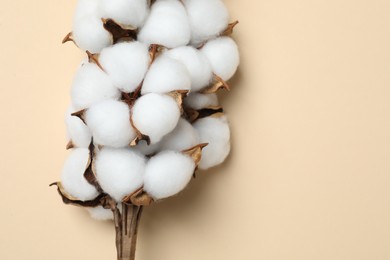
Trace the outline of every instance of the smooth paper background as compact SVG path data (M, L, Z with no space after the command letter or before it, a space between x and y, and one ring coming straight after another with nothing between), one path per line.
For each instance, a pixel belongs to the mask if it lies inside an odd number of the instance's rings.
M242 60L239 72L231 82L232 92L222 95L222 102L231 120L233 147L232 154L224 165L207 172L201 172L185 191L176 197L146 209L140 230L137 260L170 260L174 259L197 260L261 260L390 260L390 103L390 2L386 0L273 0L226 0L233 20L241 21L234 35L240 47ZM49 188L48 184L59 179L61 168L67 153L63 118L69 99L69 90L75 70L84 55L71 44L61 45L62 37L71 30L71 19L76 1L38 0L3 1L0 10L0 134L1 138L0 161L1 172L0 189L0 259L41 260L116 259L113 224L91 220L85 210L63 205L54 188Z

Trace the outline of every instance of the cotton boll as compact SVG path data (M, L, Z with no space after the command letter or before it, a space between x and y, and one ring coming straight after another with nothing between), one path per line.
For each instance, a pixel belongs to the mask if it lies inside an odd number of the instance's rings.
M179 107L176 102L172 97L166 95L151 93L140 97L136 102L133 108L132 113L132 119L135 126L142 134L149 136L152 144L156 143L160 141L162 137L171 132L176 126L179 120L180 116L180 111Z
M61 182L66 192L70 195L82 201L91 200L97 197L99 194L95 187L88 183L84 177L84 173L88 165L90 156L88 148L75 148L70 154L65 162L62 172Z
M101 0L100 8L101 12L103 18L109 18L114 20L118 23L135 27L137 28L143 25L145 19L148 13L148 0Z
M181 2L176 0L167 0L161 1L162 0L154 2L150 14L138 36L139 41L149 44L159 44L169 48L173 48L188 44L190 40L190 27L188 21L186 12Z
M235 73L239 64L239 55L238 48L235 42L229 37L220 37L205 44L205 45L201 50L207 57L212 67L214 73L221 77L225 81L229 80Z
M99 207L91 208L87 208L88 212L89 212L91 217L97 220L101 220L103 221L108 220L112 220L113 218L113 214L112 210L103 208L102 206L97 206Z
M164 55L175 59L183 63L186 67L189 72L190 77L191 81L191 91L198 91L203 88L209 85L209 84L212 79L212 73L211 66L204 54L198 50L190 46L182 46L165 52Z
M91 16L98 17L99 15L99 8L100 0L79 0L76 7L74 17L74 21L76 21L83 18L88 16L91 17Z
M116 88L113 85L107 74L102 71L96 64L92 63L87 63L79 68L73 81L71 93L72 101L73 105L77 111L90 107L91 105L106 99L119 99L121 95L120 91Z
M172 151L166 151L158 154L150 159L148 163L147 163L144 180L144 190L155 199L163 199L175 195L184 189L192 178L195 168L195 163L190 157L181 153Z
M136 136L135 130L132 127L130 121L130 111L128 105L122 102L113 100L107 100L91 106L86 112L85 116L85 120L93 135L94 142L98 144L113 147L126 147Z
M184 2L188 15L191 28L191 43L195 45L201 43L217 36L227 28L229 21L229 16L228 11L224 4L221 0L184 0Z
M137 144L137 145L133 147L133 149L145 155L151 155L155 153L159 150L160 145L159 143L151 144L148 145L146 141L142 140Z
M71 140L74 146L79 147L88 148L92 138L91 133L88 127L84 124L80 118L70 115L74 112L76 112L71 106L67 111L65 119L65 123L66 125L68 138Z
M99 60L100 63L111 79L115 86L124 92L129 93L134 91L142 81L148 68L149 64L150 58L147 46L139 42L122 42L103 50L100 55Z
M112 35L108 31L103 28L103 23L99 17L91 16L86 16L86 17L74 21L73 28L73 38L75 42L79 48L85 51L89 51L92 53L98 53L104 48L112 44Z
M184 99L184 105L188 107L197 110L203 109L209 107L214 107L219 105L217 94L213 93L211 94L191 93Z
M200 143L208 143L208 145L203 149L202 154L202 158L199 165L199 168L205 170L220 164L225 160L228 155L230 151L230 131L226 116L222 116L224 117L218 118L209 117L200 119L193 124L198 133L200 138Z
M186 119L181 118L178 123L175 129L170 133L163 138L160 145L160 150L169 150L182 151L190 148L195 146L195 145L199 144L199 139L198 135L196 131L190 123L185 120Z
M103 190L117 201L119 202L126 196L134 192L142 186L145 169L146 160L144 156L130 149L125 149L103 148L98 154L95 162L96 176Z
M154 61L146 75L142 88L141 93L143 94L152 93L167 93L176 90L190 90L191 86L190 76L188 71L185 65L179 61L165 56L161 56Z

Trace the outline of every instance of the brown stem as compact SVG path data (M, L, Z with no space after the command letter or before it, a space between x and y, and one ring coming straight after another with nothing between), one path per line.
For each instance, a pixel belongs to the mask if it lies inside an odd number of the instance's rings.
M113 210L116 233L116 237L117 257L118 260L135 260L135 254L137 238L138 228L142 211L142 206L129 205L122 202L122 213L120 213L118 209Z

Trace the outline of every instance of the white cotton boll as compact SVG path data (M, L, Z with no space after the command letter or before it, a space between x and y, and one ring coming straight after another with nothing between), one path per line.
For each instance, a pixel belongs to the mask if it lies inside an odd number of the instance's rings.
M176 90L190 90L191 86L190 76L188 71L185 65L179 61L165 56L160 56L154 61L146 75L142 88L141 92L142 94L153 93L167 93Z
M195 168L195 163L190 157L181 153L172 151L166 151L158 154L150 159L148 163L147 163L144 180L144 190L155 199L163 199L175 195L184 189L192 178Z
M218 118L208 117L197 120L193 125L197 131L199 135L200 139L200 143L209 143L202 151L202 158L199 165L199 169L205 170L220 164L225 160L228 155L230 151L230 131L226 116L222 116L224 117Z
M139 86L143 79L148 68L150 59L149 52L147 46L139 42L122 42L103 50L100 55L99 60L100 63L111 79L115 86L124 92L129 93L134 91Z
M98 53L104 48L112 44L112 37L110 33L103 28L103 23L99 17L88 16L81 19L74 21L73 28L73 38L75 42L79 48L85 51L89 51L92 53Z
M146 141L142 140L137 144L137 145L133 147L133 149L145 155L151 155L155 153L159 150L160 146L160 144L159 143L151 144L148 145Z
M79 0L76 7L74 17L74 21L81 19L88 16L91 17L91 16L98 17L99 15L99 8L100 0Z
M229 21L229 16L228 11L224 4L221 0L184 0L184 4L188 13L189 21L191 28L191 43L195 45L201 43L217 36L227 28Z
M142 187L146 161L145 157L137 152L127 148L122 149L104 148L98 153L95 163L96 176L103 190L117 201L120 202L125 196L129 195Z
M76 147L88 148L92 138L91 133L89 129L79 117L70 115L74 112L76 112L71 106L67 111L65 118L65 123L66 125L68 138L72 141L73 145Z
M187 17L186 11L180 1L174 0L163 0L165 1L158 0L153 5L149 16L146 21L144 26L138 35L138 40L147 44L159 44L169 48L173 48L188 44L190 40L190 28Z
M159 142L162 138L164 136L172 131L176 126L179 120L180 116L180 109L177 103L172 97L161 94L151 93L140 97L135 103L133 107L132 114L132 119L135 126L142 134L149 136L152 144Z
M163 138L160 144L160 150L167 150L182 151L193 147L199 143L199 139L198 135L196 131L190 123L185 120L186 119L181 118L178 123L175 129L170 133Z
M132 127L130 121L130 111L128 105L122 102L113 100L108 100L96 104L92 106L86 111L85 120L93 135L94 142L101 145L113 147L126 147L136 136L136 132Z
M239 53L238 48L234 40L229 37L220 37L205 44L205 45L201 50L207 57L212 67L214 73L219 76L226 81L230 79L235 73L239 64Z
M65 162L63 169L62 174L61 182L66 192L70 195L78 199L83 201L95 199L99 194L95 187L88 183L84 177L84 173L88 165L90 157L89 150L86 148L77 148L72 150L72 151Z
M198 91L203 88L209 85L209 84L212 79L212 71L211 66L204 54L198 50L193 47L189 46L182 46L165 52L164 55L180 61L185 65L189 73L191 81L191 91Z
M113 214L112 210L103 208L102 206L97 206L99 207L91 208L87 208L88 212L89 212L91 217L97 220L103 220L101 221L109 220L113 220Z
M184 100L184 102L185 106L193 109L198 110L210 107L214 107L219 105L217 94L214 93L208 94L194 93L190 93Z
M103 18L109 18L120 24L126 25L130 25L137 28L142 26L148 13L148 0L101 0L100 8L101 12Z
M71 91L71 96L73 105L76 110L81 110L87 108L96 103L108 99L119 99L121 95L120 91L116 88L113 85L107 74L102 71L96 64L92 63L84 63L78 70L74 78Z

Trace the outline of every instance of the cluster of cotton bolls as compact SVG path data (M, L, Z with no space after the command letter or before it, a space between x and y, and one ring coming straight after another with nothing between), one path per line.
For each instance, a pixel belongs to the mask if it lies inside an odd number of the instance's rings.
M101 193L107 194L118 203L140 189L156 201L175 195L186 187L197 168L207 169L222 163L230 152L230 131L226 116L219 105L216 91L222 87L228 88L227 82L235 73L239 64L239 56L236 44L229 36L235 24L229 24L229 16L226 8L221 0L79 0L73 23L73 32L67 36L80 48L88 53L89 59L83 61L76 74L71 90L72 103L67 112L66 122L69 141L68 148L73 148L65 163L61 182L64 189L71 197L83 201L93 200ZM92 216L101 219L111 218L112 213L101 207L89 209ZM191 156L189 150L205 143L200 161ZM85 176L88 169L92 169L95 181L88 180Z

